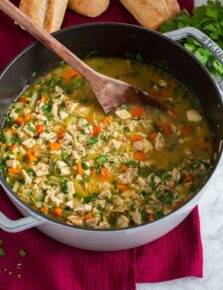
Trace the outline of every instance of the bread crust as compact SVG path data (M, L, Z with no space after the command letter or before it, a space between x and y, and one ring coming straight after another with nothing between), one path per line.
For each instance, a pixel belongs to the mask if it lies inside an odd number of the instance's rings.
M48 4L48 0L21 0L19 7L25 14L32 18L34 22L43 28L44 27L45 19L45 15Z
M120 1L125 7L136 19L140 24L150 29L158 29L164 21L172 18L181 11L179 5L176 0L158 0L160 1L154 0L120 0Z
M60 29L61 26L63 21L67 6L68 2L68 0L49 0L48 3L48 8L46 13L46 17L44 25L45 30L49 32L54 32Z
M34 22L43 28L47 31L51 33L56 31L59 30L62 24L66 9L67 8L68 0L21 0L19 8L27 15L32 18Z
M110 0L69 0L68 4L68 8L79 14L90 17L96 17L103 13L103 12L107 10L108 6L109 6Z

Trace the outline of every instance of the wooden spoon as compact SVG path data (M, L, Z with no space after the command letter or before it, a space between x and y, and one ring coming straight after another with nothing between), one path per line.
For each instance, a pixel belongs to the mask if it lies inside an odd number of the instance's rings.
M149 93L127 83L106 76L95 71L88 66L75 55L52 36L32 21L32 19L26 15L8 0L0 0L0 9L25 29L37 39L56 54L68 64L76 70L87 79L98 100L106 114L110 112L120 105L126 103L138 101L146 105L167 111L166 106L153 98Z

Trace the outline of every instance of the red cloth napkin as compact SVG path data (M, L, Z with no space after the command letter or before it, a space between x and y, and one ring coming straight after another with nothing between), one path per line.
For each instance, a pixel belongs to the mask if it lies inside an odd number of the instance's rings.
M36 229L32 229L18 234L10 234L0 230L0 237L3 241L0 245L5 251L5 255L0 256L0 290L7 290L121 290L134 290L136 283L149 282L159 282L189 276L202 277L202 270L203 262L198 209L196 208L178 227L163 237L147 245L133 249L116 252L94 252L77 249L64 245L49 238ZM23 48L34 39L16 25L6 16L0 13L0 70ZM68 11L63 26L68 26L85 22L98 21L110 21L136 23L132 16L120 5L118 1L113 0L107 12L94 20L80 16ZM0 210L14 220L22 215L17 211L1 188L0 193ZM193 2L184 0L184 7L191 8ZM19 255L20 249L26 250L27 255L23 257ZM19 3L15 0L14 3Z

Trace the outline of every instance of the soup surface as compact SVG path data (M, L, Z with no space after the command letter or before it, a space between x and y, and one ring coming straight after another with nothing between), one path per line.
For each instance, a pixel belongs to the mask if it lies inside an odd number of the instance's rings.
M20 199L43 214L71 225L101 229L122 228L150 222L167 214L179 207L194 195L206 179L211 168L212 148L211 136L207 122L198 101L176 80L154 67L139 61L113 58L88 58L85 62L98 71L123 80L149 91L152 95L168 106L168 114L140 104L123 105L110 115L105 115L96 100L87 82L75 71L66 65L62 65L39 79L24 91L12 105L6 118L1 134L0 168L7 182Z

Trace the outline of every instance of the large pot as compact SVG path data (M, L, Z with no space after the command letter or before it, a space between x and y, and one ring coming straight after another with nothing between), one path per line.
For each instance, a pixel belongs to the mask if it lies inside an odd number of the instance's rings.
M9 232L18 232L35 226L45 234L59 241L69 245L85 249L104 251L109 250L120 250L135 247L152 241L167 233L183 221L197 204L203 194L219 163L222 151L221 145L223 134L223 107L221 95L217 86L205 68L189 53L181 46L169 38L178 40L189 35L206 45L219 59L223 59L223 52L208 38L199 31L193 28L185 28L165 35L136 26L110 23L102 23L77 26L65 29L55 34L56 38L80 57L90 55L122 57L130 57L140 53L146 62L156 65L175 77L197 97L199 98L207 116L212 131L215 132L213 141L215 154L214 168L205 184L187 203L168 215L150 223L126 229L109 230L87 229L70 226L42 215L21 201L9 187L2 176L0 181L8 196L14 204L25 217L13 222L0 212L0 227ZM40 75L53 68L59 64L59 59L38 42L26 49L11 62L2 74L0 80L0 117L2 122L4 116L13 100L28 85L34 81L33 71Z

